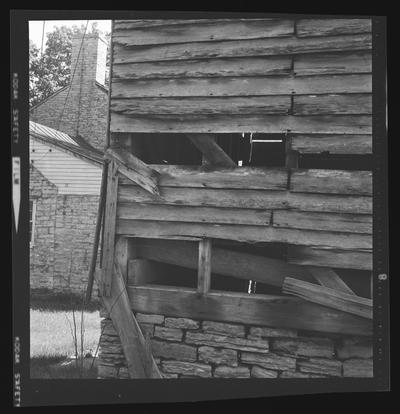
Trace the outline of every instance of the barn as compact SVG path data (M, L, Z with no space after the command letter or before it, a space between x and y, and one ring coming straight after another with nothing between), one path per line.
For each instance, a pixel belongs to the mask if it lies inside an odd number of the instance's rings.
M90 275L96 278L104 305L99 360L99 378L260 378L373 377L372 340L372 19L274 17L243 19L140 20L114 20L112 29L108 139L97 227L104 226L100 269Z

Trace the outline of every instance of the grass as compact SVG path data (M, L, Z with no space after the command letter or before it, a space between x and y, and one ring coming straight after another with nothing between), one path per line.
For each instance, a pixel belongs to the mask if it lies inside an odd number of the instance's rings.
M75 348L71 329L74 330L73 318L73 314L71 310L46 310L41 307L30 310L30 339L31 373L31 378L79 378L79 371L75 365L75 361L67 363L68 358L75 355ZM84 330L84 344L83 346L84 354L90 350L94 356L100 336L100 317L98 311L86 311L83 312ZM91 367L93 358L85 358L85 363L83 377L88 378L94 378L97 376L95 366ZM80 352L80 343L81 311L75 313L78 343L78 352ZM49 308L49 302L45 302L47 308Z

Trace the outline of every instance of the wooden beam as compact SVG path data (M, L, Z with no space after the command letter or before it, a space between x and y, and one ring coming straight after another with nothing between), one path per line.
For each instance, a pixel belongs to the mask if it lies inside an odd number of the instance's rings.
M92 254L88 277L88 282L85 300L87 304L90 301L93 287L95 267L96 269L98 250L100 237L100 233L102 226L106 194L107 173L108 169L108 163L106 160L103 164L102 175L102 179L100 189L100 196L99 200L94 239Z
M259 282L281 287L286 276L292 276L313 282L313 279L304 267L289 264L282 260L268 258L251 254L243 253L214 247L212 250L211 261L212 273L248 280L250 279ZM193 269L198 269L198 252L196 244L191 242L159 240L137 240L137 248L138 256L147 259Z
M100 295L107 297L111 295L111 287L114 257L116 222L117 200L118 185L117 166L115 162L111 161L108 168L107 189L105 210L104 217L105 215L104 230L104 241L102 261L102 283L99 285L100 289Z
M197 289L200 294L205 294L209 292L211 283L211 270L212 244L211 239L201 239L199 243L198 264L198 287Z
M195 289L187 289L158 286L128 287L128 293L132 309L138 312L161 314L173 317L184 317L198 319L209 319L224 322L241 323L251 325L260 325L276 327L300 329L321 332L357 335L372 335L372 324L369 320L337 310L332 309L305 301L301 299L287 296L276 296L255 294L251 295L231 292L210 292L206 295L198 295Z
M137 321L131 310L130 303L125 283L121 272L118 265L114 264L114 274L111 293L109 297L102 296L102 300L104 305L120 338L127 364L130 378L161 378L161 375L152 355L149 354L145 339L141 331Z
M159 173L153 169L129 152L123 149L113 148L115 149L108 149L105 154L106 158L114 160L118 167L120 173L149 192L154 195L160 195L158 187L158 179Z
M235 163L215 141L214 137L210 135L204 134L187 134L192 143L201 151L205 160L210 164L217 167L236 168L237 166Z
M331 269L327 268L317 267L307 267L310 272L321 285L325 287L338 290L351 295L355 295L354 291L340 278L338 274Z
M314 303L320 304L331 308L336 309L366 318L372 319L372 300L354 295L341 292L337 290L321 286L296 279L288 277L284 280L282 289L283 293L292 294Z

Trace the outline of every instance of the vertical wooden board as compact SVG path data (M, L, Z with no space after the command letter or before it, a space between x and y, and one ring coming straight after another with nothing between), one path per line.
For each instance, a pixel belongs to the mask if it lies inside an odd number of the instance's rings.
M336 18L332 19L325 18L327 19L301 19L296 22L296 33L298 37L303 37L326 36L349 34L370 33L372 30L371 18L355 19Z
M117 201L118 185L117 166L115 162L111 161L108 168L107 189L105 211L104 234L104 245L102 267L102 283L100 287L102 296L110 297L113 269L114 257L115 239L116 221Z
M205 294L209 291L211 283L211 266L212 244L211 239L202 239L199 243L198 273L198 293Z

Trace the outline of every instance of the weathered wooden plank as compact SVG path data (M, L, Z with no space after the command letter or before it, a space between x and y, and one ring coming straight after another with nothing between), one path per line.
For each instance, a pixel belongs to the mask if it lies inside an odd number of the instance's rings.
M310 272L321 285L325 287L338 290L351 295L355 295L355 294L344 281L340 278L338 274L331 269L328 268L314 267L309 266L308 269Z
M254 226L221 224L175 222L132 220L118 219L116 227L117 234L131 237L176 239L188 237L193 239L212 238L231 240L242 242L274 242L287 243L298 245L314 246L349 249L355 250L360 249L372 249L372 236L364 234L329 232L283 228Z
M372 322L363 318L307 302L301 299L281 296L253 295L224 292L211 292L205 296L198 295L195 290L164 287L129 287L128 292L131 302L131 306L134 311L166 315L171 316L213 320L225 322L234 322L246 324L283 327L333 333L360 335L372 335Z
M115 239L116 217L117 203L118 185L117 166L115 162L111 161L108 167L106 199L104 217L105 217L104 226L104 239L103 248L101 282L99 286L101 295L105 297L109 297L111 293L113 268L114 260Z
M229 18L217 19L178 19L164 18L162 19L127 19L115 20L115 30L126 30L138 28L146 28L169 25L167 26L178 25L182 25L183 23L191 25L202 25L205 23L212 23L217 24L229 22L234 21L243 21L245 22L249 20L256 21L262 21L273 20L273 18L268 19L262 18L255 19L255 18L247 19L249 18L237 18L233 19Z
M214 137L210 135L202 134L188 134L187 136L190 140L203 155L203 161L208 164L214 167L220 166L226 168L235 168L238 166L236 164L216 142Z
M372 214L372 197L326 194L328 195L305 193L291 193L279 191L245 190L223 189L219 190L203 188L185 188L161 187L161 198L156 198L137 186L120 186L118 194L118 203L129 203L133 202L155 204L178 205L210 207L262 209L294 209L302 211L332 212L345 213Z
M118 64L120 63L141 62L171 60L184 60L218 58L233 57L249 57L312 53L320 53L355 50L368 50L372 48L372 38L371 34L360 34L356 35L332 36L308 38L303 39L295 37L287 37L241 40L233 40L210 42L202 42L184 43L154 46L145 46L130 48L115 44L113 44L113 61Z
M345 214L331 213L304 212L280 210L275 210L273 217L273 226L278 227L304 229L308 229L324 231L332 231L356 233L372 234L372 215Z
M206 238L199 241L198 258L198 282L197 291L201 294L206 294L209 292L211 284L211 274L212 268L211 264L212 250L212 244L211 239Z
M294 72L295 76L325 75L332 74L361 73L372 73L372 52L354 52L350 54L324 54L296 56L294 58Z
M197 22L196 24L188 23L183 20L179 23L169 24L167 19L156 26L146 27L130 27L129 29L125 23L124 30L119 30L121 26L117 26L113 36L113 43L125 46L133 46L152 45L193 42L250 39L286 36L294 34L294 20L284 19L257 19L239 20L233 19L218 22L212 21Z
M144 132L165 133L169 132L180 133L241 133L245 131L255 131L259 133L284 133L288 132L300 134L310 134L314 133L325 134L372 134L372 116L359 115L345 116L302 116L280 115L267 115L261 114L237 116L233 117L225 115L215 116L206 115L198 116L193 115L171 116L166 115L154 116L130 116L111 113L111 132Z
M372 154L372 135L327 135L311 134L309 135L294 135L292 138L292 148L301 153L320 153L326 151L333 154Z
M128 368L129 378L161 378L161 375L152 355L147 352L145 339L142 334L139 326L131 310L130 301L123 277L117 265L115 264L112 287L109 297L102 296L102 300L112 320L114 326L119 336L121 342Z
M297 246L288 246L288 259L289 263L304 265L321 266L339 268L349 269L372 270L372 251L355 251L339 249L322 249L317 247Z
M268 226L271 219L271 211L260 209L232 209L224 208L202 207L171 205L162 205L138 203L119 203L117 210L117 217L123 219L147 220L156 221L172 221L191 222L221 224L238 224L251 225Z
M112 79L112 101L116 98L163 97L189 97L194 96L198 97L215 96L213 97L274 95L309 94L372 93L372 74L347 74L343 75L314 76L309 78L301 77L287 77L283 76L271 77L232 77L208 78L162 79L135 80L125 79Z
M152 169L137 157L125 150L115 148L113 149L109 148L105 154L107 158L114 160L120 173L149 192L154 195L159 195L158 182L158 172Z
M301 19L296 22L296 33L298 37L321 36L327 36L348 34L369 33L372 31L371 19L369 18L356 19L352 18L336 18L332 19L325 18L321 19Z
M122 78L136 79L163 78L169 79L178 78L215 77L234 76L269 76L286 75L290 73L292 61L291 57L249 57L244 58L225 58L190 60L180 61L178 65L176 61L166 61L138 63L113 64L113 78L117 79ZM372 72L370 70L363 72Z
M331 95L310 95L294 96L293 101L293 114L298 115L321 115L336 114L341 115L350 114L372 114L372 94L333 94Z
M218 274L246 280L250 279L258 282L280 287L282 287L284 277L291 276L312 282L314 280L305 267L293 265L281 260L219 248L214 246L211 258L211 268L213 274ZM137 241L138 256L157 262L180 266L191 269L197 269L198 263L198 252L197 243L174 240L143 239Z
M372 319L372 300L370 299L360 297L353 294L348 294L335 289L332 289L292 278L290 277L284 279L282 291L288 294L292 294L311 302L316 303L366 318Z
M116 98L112 100L110 110L114 113L131 116L140 115L152 115L163 114L172 115L177 114L200 115L206 114L211 115L227 114L234 115L250 115L255 113L276 114L287 114L291 107L291 98L288 94L287 96L264 96L242 97L233 97L229 99L222 97L194 97L172 98L167 97L155 98L136 98L122 99Z
M347 194L358 195L367 195L372 196L372 171L356 171L334 170L310 169L308 170L297 170L293 171L291 176L290 191L299 192Z

